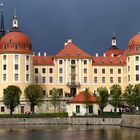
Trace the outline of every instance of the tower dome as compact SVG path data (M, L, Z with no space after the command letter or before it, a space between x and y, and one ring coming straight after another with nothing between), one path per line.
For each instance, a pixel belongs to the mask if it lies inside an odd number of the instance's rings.
M28 53L26 54L32 53L32 47L30 39L22 32L17 31L13 31L6 34L6 35L1 38L0 43L0 53L24 53L22 54Z
M140 33L139 33L135 35L129 40L128 45L128 54L131 54L140 53Z

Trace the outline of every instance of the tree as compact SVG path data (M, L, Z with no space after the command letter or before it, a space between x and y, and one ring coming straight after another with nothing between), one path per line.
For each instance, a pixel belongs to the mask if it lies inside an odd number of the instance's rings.
M131 111L132 112L134 105L135 107L135 102L136 96L135 95L137 94L134 93L134 89L133 85L129 84L126 88L124 92L124 98L126 101L129 107L129 108Z
M140 84L136 84L134 87L133 91L134 91L135 96L134 101L135 99L135 106L139 107L138 108L139 114L140 112Z
M88 115L88 111L90 100L90 92L88 88L86 88L84 92L82 93L84 93L84 97L86 108L86 115Z
M108 102L108 98L109 96L108 91L106 87L101 87L97 89L97 91L99 95L97 98L99 103L99 107L101 111L102 114L103 112L103 110L105 106L106 106Z
M18 106L20 104L20 100L21 90L18 86L11 85L7 87L4 91L3 101L7 108L10 109L10 115L12 116L14 110L16 106Z
M53 88L51 91L51 104L52 104L54 108L54 112L56 112L56 107L59 106L60 106L60 100L59 89Z
M43 101L44 98L43 91L40 85L38 85L34 84L36 85L32 84L28 86L27 86L24 91L24 95L27 100L27 101L30 105L31 111L33 115L34 113L34 108L36 105L40 105Z
M116 109L121 105L121 92L122 94L121 86L116 84L114 85L110 88L110 96L111 98L110 103L113 107L114 105L115 111L116 113Z

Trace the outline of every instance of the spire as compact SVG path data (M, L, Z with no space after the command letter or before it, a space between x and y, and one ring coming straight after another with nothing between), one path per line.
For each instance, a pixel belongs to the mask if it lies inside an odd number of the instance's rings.
M112 40L112 46L113 48L117 48L116 37L114 32L113 31Z
M1 12L1 16L0 29L0 38L4 36L5 34L4 21L3 7L3 3L0 4L1 9L0 12Z
M14 10L13 22L12 25L12 30L14 31L18 31L19 28L18 23L18 18L16 12L16 7Z

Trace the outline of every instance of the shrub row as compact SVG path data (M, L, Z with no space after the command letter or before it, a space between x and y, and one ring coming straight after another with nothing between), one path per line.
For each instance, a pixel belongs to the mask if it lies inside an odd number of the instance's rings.
M14 114L13 113L12 118L43 118L56 117L68 117L68 113L63 112L61 113L41 113L32 115L30 114ZM8 114L0 114L0 118L10 118L12 117Z

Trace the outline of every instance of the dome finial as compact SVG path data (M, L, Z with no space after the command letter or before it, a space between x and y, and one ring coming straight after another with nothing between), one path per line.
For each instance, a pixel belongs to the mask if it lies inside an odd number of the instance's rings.
M116 39L115 32L113 32L112 39L112 47L117 47L117 43Z
M18 23L18 18L16 12L16 8L14 8L14 14L13 19L12 30L17 31L18 31L19 28Z

